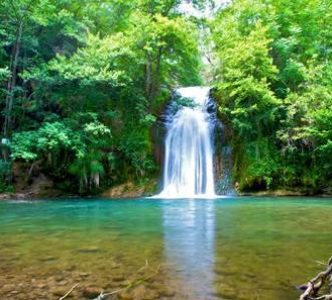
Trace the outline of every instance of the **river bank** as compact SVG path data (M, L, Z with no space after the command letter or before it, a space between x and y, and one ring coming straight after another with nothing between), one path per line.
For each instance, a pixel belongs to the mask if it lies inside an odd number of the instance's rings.
M148 180L144 183L137 183L129 181L109 188L104 191L100 193L83 195L72 193L65 192L55 188L49 183L46 184L45 181L40 181L39 184L34 183L33 185L17 191L17 192L0 193L0 200L29 200L34 199L57 198L71 198L84 197L88 198L92 197L107 198L127 198L134 198L147 197L156 194L158 187L158 180L154 178Z
M107 199L125 199L140 198L152 196L156 194L155 190L151 189L151 185L147 186L137 186L132 183L125 183L120 185L113 187L107 190L100 194L90 195L86 195L72 194L66 193L56 190L54 190L48 194L46 193L41 193L41 194L30 192L4 193L0 193L0 200L27 200L50 199L50 198L57 199L68 199L72 198L75 199L79 197L88 198L95 197ZM274 197L278 198L287 197L313 197L327 198L332 196L332 194L328 193L317 193L317 194L308 192L289 190L275 190L273 191L262 191L240 192L236 193L229 197Z
M39 199L62 198L68 199L81 197L88 198L92 197L116 199L140 198L145 197L152 196L160 192L160 182L159 177L147 178L139 182L135 181L129 181L119 184L113 186L97 192L89 194L81 194L58 188L62 183L56 183L49 177L41 173L37 176L35 176L29 184L23 176L16 176L13 188L13 192L6 192L0 193L0 200L24 200ZM331 192L318 193L312 190L299 187L295 188L278 188L271 190L241 191L235 188L235 196L242 196L265 197L285 197L289 196L300 197L311 196L324 197L328 197L332 196Z

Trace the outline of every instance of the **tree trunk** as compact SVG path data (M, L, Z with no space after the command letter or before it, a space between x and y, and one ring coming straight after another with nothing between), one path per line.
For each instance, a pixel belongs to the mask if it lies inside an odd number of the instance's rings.
M11 76L8 82L7 89L7 93L6 100L4 129L3 133L5 138L8 138L9 134L11 130L11 115L13 106L14 96L14 90L16 85L18 61L20 52L21 43L23 27L23 20L20 20L15 43L12 54Z
M152 106L152 102L154 98L158 93L159 89L159 83L161 60L162 58L163 46L159 47L157 55L155 64L155 68L153 68L153 62L150 56L149 58L147 68L146 85L147 97L149 105L149 109L151 110Z
M149 105L150 107L150 101L151 95L150 97L151 92L151 88L152 74L152 60L150 55L148 54L147 58L146 71L145 87L145 91L147 99L148 99Z
M152 99L157 95L159 90L160 76L160 69L162 56L163 48L162 46L160 47L159 47L157 56L156 61L156 66L154 74L154 80L152 81L151 92L151 97Z

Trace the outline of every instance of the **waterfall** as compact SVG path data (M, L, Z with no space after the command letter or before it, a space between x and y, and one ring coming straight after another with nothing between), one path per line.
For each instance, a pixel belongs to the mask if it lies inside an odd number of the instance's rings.
M208 111L209 103L209 93L210 89L207 87L188 87L175 90L180 97L174 100L167 111L166 118L167 133L165 141L165 153L163 183L163 188L161 192L157 197L170 198L211 198L215 197L213 162L213 144L212 146L213 124Z

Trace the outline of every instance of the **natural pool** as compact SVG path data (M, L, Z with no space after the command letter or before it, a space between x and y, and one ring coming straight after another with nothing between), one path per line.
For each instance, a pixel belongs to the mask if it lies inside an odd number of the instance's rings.
M238 299L286 300L297 299L299 294L294 287L310 278L323 268L317 261L325 262L332 253L332 199L312 198L238 198L207 200L157 200L153 199L121 200L82 199L72 200L50 200L26 202L4 201L0 203L0 299L60 299L74 284L79 283L69 299L94 299L94 293L103 290L109 292L126 287L131 283L135 283L132 288L124 290L111 299L191 299L195 300Z

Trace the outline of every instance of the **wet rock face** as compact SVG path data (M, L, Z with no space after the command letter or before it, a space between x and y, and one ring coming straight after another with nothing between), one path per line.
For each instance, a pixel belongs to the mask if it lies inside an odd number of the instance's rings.
M92 286L88 286L83 289L82 296L88 299L93 299L99 296L102 291L101 290L101 289L96 286L90 285Z
M167 131L164 118L163 116L160 116L154 126L152 127L151 132L151 136L153 144L153 153L155 160L156 164L159 166L160 170L160 176L162 172L162 168L164 160L165 150L164 143L166 136Z
M150 179L150 180L146 182L142 187L142 185L138 186L134 183L132 182L127 182L111 188L107 190L101 195L100 194L101 197L110 198L137 198L146 196L150 196L154 194L155 194L157 184L157 180L155 179Z
M215 101L211 101L210 109L215 121L214 132L214 176L215 180L216 194L221 195L228 195L234 193L233 181L232 176L233 161L232 148L230 144L230 136L231 134L229 128L222 123L219 119L217 115L217 109Z
M14 162L12 170L13 172L13 184L15 193L8 193L0 194L0 200L16 199L17 200L25 200L37 198L50 197L57 197L63 195L63 192L55 188L53 180L44 174L41 167L41 162L36 162L32 169L31 164L20 162Z

